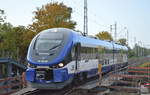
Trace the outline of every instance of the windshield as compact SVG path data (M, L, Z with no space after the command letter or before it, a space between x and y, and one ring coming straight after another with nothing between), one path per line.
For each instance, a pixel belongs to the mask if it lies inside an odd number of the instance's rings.
M61 45L62 39L62 35L58 34L59 33L53 34L54 33L47 35L40 35L36 41L35 48L36 50L41 51L47 51L51 50L56 49Z
M61 43L61 40L57 40L47 39L38 39L36 45L36 50L45 51L46 51L57 48Z

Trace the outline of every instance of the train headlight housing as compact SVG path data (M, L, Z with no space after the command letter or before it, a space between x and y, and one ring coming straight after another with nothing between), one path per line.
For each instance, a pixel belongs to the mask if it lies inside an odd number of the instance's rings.
M27 66L31 68L36 68L36 66L32 64L28 63L28 65Z
M63 67L64 65L64 63L59 63L58 65L59 67Z

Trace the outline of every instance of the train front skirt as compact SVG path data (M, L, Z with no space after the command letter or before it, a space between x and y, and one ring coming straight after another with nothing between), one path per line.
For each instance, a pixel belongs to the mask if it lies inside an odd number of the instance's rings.
M50 73L47 73L47 71L41 71L34 69L30 68L26 70L26 80L30 82L32 87L34 88L45 89L60 89L67 85L68 84L72 82L73 76L68 74L68 72L67 68L63 68L50 70L48 72Z

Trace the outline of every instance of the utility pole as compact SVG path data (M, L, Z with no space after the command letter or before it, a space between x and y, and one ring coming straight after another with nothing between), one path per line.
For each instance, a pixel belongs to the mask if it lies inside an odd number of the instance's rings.
M142 51L143 47L142 48L143 45L141 41L138 41L139 47L139 56L143 56L143 49Z
M124 27L124 28L126 31L126 40L128 46L129 44L129 33L127 27Z
M134 45L136 45L136 37L134 37Z
M115 24L110 25L110 32L112 36L114 37L114 41L117 41L117 22L115 22ZM113 30L114 30L114 33L113 33ZM114 35L113 35L114 34Z
M116 21L114 25L115 29L114 27L115 31L114 36L116 42L117 40L117 23Z
M139 56L138 55L138 48L136 42L136 37L134 37L134 43L135 55Z
M83 32L84 36L88 35L88 17L87 13L88 11L87 4L87 0L84 0L84 34Z
M129 34L128 29L126 30L127 34L127 46L129 43Z
M110 33L112 36L112 25L110 25Z

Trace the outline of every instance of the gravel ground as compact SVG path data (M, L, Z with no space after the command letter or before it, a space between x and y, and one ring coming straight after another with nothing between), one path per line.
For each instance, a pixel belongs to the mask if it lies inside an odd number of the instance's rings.
M132 93L120 92L112 92L104 94L105 95L138 95L140 94Z

